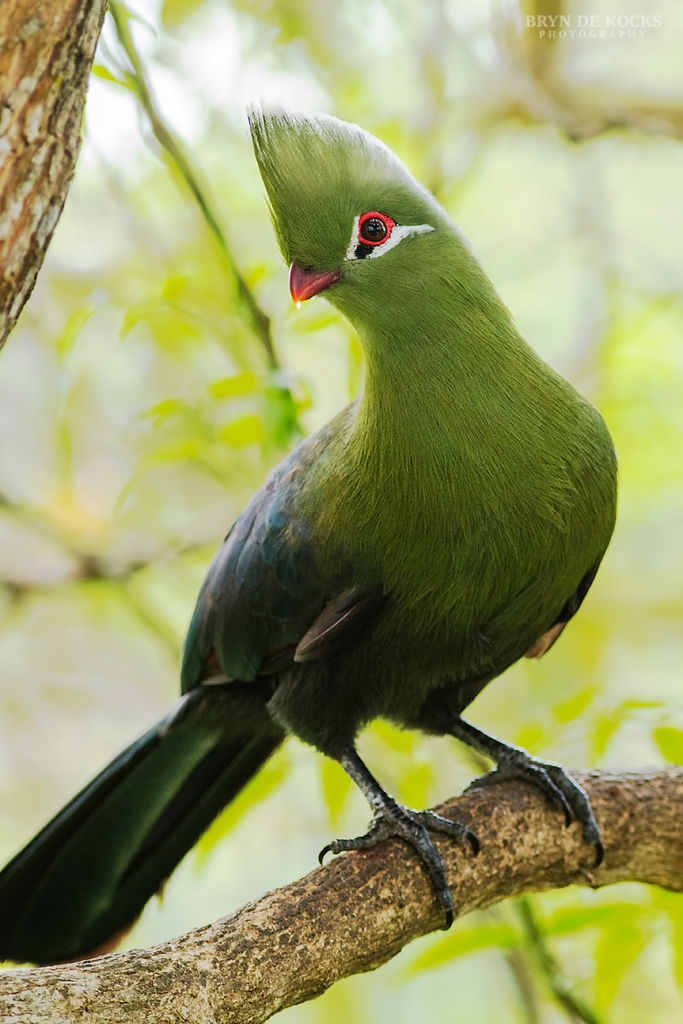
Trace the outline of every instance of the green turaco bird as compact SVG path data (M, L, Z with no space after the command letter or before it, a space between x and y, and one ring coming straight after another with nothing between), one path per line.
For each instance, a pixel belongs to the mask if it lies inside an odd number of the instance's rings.
M521 657L543 655L581 605L608 543L615 517L616 465L610 436L598 412L529 348L460 233L438 203L383 144L359 128L329 117L256 110L250 119L254 148L296 302L321 293L353 324L368 363L363 394L277 466L233 526L209 568L189 629L182 668L183 698L170 715L116 758L10 862L0 876L0 957L44 963L76 958L102 948L129 926L198 836L290 733L340 763L368 800L374 817L365 836L331 841L323 853L363 849L393 835L410 844L428 874L447 927L453 915L444 868L430 833L443 833L476 852L478 840L464 825L400 806L382 787L355 752L358 730L377 717L431 734L452 736L490 758L498 767L484 779L523 778L541 788L569 821L576 819L599 861L601 840L586 794L563 769L489 736L460 717L486 684Z

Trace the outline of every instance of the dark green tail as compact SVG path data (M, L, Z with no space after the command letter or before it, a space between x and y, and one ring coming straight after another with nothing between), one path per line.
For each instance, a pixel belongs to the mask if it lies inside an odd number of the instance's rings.
M81 958L106 945L131 926L145 905L216 816L265 762L284 737L266 715L264 696L256 684L234 683L194 690L179 702L173 712L121 753L53 819L0 873L0 959L46 964Z

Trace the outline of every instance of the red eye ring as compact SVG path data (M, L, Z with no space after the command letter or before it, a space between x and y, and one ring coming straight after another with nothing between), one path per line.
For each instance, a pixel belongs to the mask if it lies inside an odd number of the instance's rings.
M358 239L362 244L372 246L377 246L385 243L391 235L395 222L392 218L377 211L368 211L359 216L358 227ZM377 232L376 237L372 237L375 232Z

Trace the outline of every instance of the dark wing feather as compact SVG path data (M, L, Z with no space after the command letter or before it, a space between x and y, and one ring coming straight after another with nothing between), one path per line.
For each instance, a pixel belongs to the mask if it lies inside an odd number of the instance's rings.
M297 649L297 660L307 660L328 653L354 634L362 621L380 609L381 588L372 582L359 589L355 569L341 551L338 565L323 571L315 549L314 524L306 510L315 507L309 488L320 486L316 466L339 428L334 422L302 443L274 471L237 520L213 560L201 590L186 641L182 672L182 690L186 693L220 670L231 679L252 680L256 675L281 671L292 662ZM319 503L323 498L318 490L315 497Z
M582 603L597 573L600 561L585 574L576 590L565 604L561 610L552 626L541 636L534 643L525 654L525 658L540 658L545 655L559 638L570 619L575 615Z
M358 635L373 618L383 605L386 599L382 587L379 585L371 588L355 587L343 592L327 603L297 645L294 655L294 661L301 663L311 661L331 654L353 637Z

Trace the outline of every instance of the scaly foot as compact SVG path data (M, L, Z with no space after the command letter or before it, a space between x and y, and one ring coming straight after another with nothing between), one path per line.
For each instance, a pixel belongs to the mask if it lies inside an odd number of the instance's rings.
M563 813L567 827L575 820L580 824L585 842L595 848L595 867L602 863L604 852L601 835L586 792L561 766L551 762L545 762L533 757L521 748L509 746L499 757L496 769L473 781L467 789L480 788L508 779L517 779L529 782L542 791L556 809Z
M559 765L534 758L522 748L502 741L486 733L457 716L450 724L448 731L455 737L496 762L497 768L472 782L468 789L483 787L508 779L518 779L529 782L541 790L555 807L563 813L567 826L575 820L581 825L584 841L595 849L595 867L601 863L604 853L600 832L587 795L580 785Z
M354 839L337 839L326 845L319 855L320 864L327 853L336 854L347 851L368 849L389 838L400 838L410 844L417 853L434 889L438 904L445 917L444 929L448 929L453 921L453 907L452 898L447 882L443 861L430 836L429 831L449 836L462 844L467 843L474 854L478 853L479 845L477 837L465 826L429 811L416 811L403 807L386 794L382 793L385 798L379 808L367 833Z

